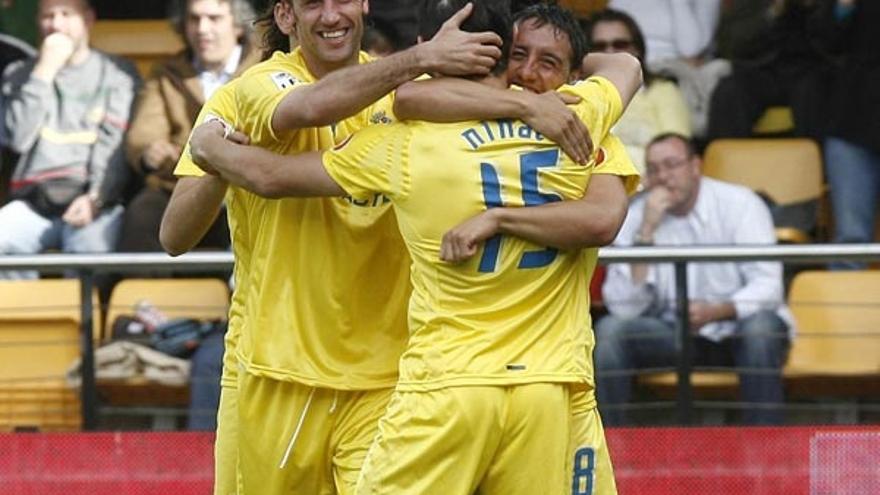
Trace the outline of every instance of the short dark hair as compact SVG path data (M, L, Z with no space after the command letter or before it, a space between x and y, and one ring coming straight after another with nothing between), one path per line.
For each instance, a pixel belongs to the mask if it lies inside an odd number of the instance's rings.
M526 21L533 21L536 27L541 27L545 25L551 25L559 33L567 34L572 50L572 57L569 65L572 70L580 68L587 53L587 38L577 20L569 10L554 4L538 3L527 7L515 14L514 24L518 25Z
M628 14L622 11L611 9L606 9L596 13L590 20L589 32L587 33L589 46L592 46L592 34L597 24L601 22L618 22L623 23L632 39L633 45L638 54L636 58L638 59L642 67L646 67L645 60L647 60L646 45L643 33L634 19ZM644 72L645 85L648 85L653 79L653 74L647 71Z
M682 134L675 132L664 132L653 137L645 147L646 151L650 147L656 144L670 139L677 140L683 144L684 144L688 157L689 158L699 154L694 141L690 138Z
M489 31L498 34L502 40L502 54L492 71L492 75L498 75L504 72L508 66L509 51L512 40L512 19L509 0L423 0L419 9L419 34L423 40L429 40L438 32L444 22L466 5L470 1L473 5L473 11L461 26L462 30L468 32L480 32Z

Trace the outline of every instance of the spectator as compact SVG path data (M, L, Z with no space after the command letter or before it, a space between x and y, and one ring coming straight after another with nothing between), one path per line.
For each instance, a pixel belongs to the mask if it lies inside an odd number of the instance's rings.
M705 136L711 95L720 79L730 74L731 69L729 61L712 58L713 40L718 24L722 0L611 0L609 6L627 13L634 18L644 34L648 53L647 66L653 72L676 80L690 109L693 131L696 136Z
M13 37L2 34L0 34L0 76L4 73L6 67L17 60L34 57L36 52L30 45ZM6 167L5 163L12 163L14 160L10 155L5 148L6 144L6 140L3 135L2 128L0 128L0 207L5 203L10 174Z
M741 396L746 403L760 405L744 412L747 423L767 424L781 422L782 414L777 407L784 400L780 369L787 356L792 319L783 302L782 266L777 262L694 263L687 268L690 303L689 325L694 334L694 365L731 366L740 368ZM657 244L666 246L774 244L775 237L770 213L760 198L749 189L700 176L701 161L688 139L679 135L665 134L656 137L647 147L647 190L632 202L625 222L615 244L624 246ZM675 366L680 350L676 326L674 269L671 265L613 264L609 268L603 289L604 301L611 314L598 322L596 358L598 402L604 406L619 406L628 402L631 396L631 378L624 370ZM623 425L626 416L619 409L611 408L601 413L609 425Z
M68 252L109 252L115 246L123 209L117 202L128 175L122 148L122 140L139 80L133 65L89 48L89 33L94 21L94 12L87 0L41 0L38 5L38 28L43 39L36 60L14 62L4 73L0 92L0 111L3 133L11 150L21 155L16 165L11 186L12 201L0 209L0 254L30 254L52 247ZM4 273L1 277L34 277L35 273Z
M673 132L687 136L691 136L691 125L688 107L678 87L673 82L656 77L650 71L644 70L644 87L636 95L614 129L614 133L621 139L638 170L644 173L644 148L651 139L662 133ZM593 17L588 36L593 52L627 52L637 57L642 63L644 69L646 53L644 37L632 17L622 12L609 9L598 13Z
M840 243L866 243L874 241L878 202L880 198L880 50L880 2L860 0L826 0L825 21L830 25L826 37L832 41L835 53L842 55L842 64L834 71L829 94L827 138L825 142L826 175L830 184L835 233L834 241ZM866 268L864 263L843 262L833 264L833 268Z
M707 136L710 140L727 137L749 137L756 122L769 106L787 106L791 108L795 125L794 134L798 136L819 137L824 119L823 109L819 105L824 99L821 83L831 68L830 59L817 34L817 24L821 19L820 1L814 0L733 0L722 17L722 26L719 32L719 52L732 60L733 73L719 82L711 98Z
M172 23L185 41L186 47L182 52L158 64L140 92L131 127L126 138L127 161L144 180L144 188L134 196L125 215L118 250L125 252L163 251L158 236L162 217L176 182L173 172L199 111L206 100L217 88L257 61L259 56L250 43L251 25L255 15L247 0L181 0L172 15ZM224 250L229 244L229 235L224 214L220 215L200 245Z

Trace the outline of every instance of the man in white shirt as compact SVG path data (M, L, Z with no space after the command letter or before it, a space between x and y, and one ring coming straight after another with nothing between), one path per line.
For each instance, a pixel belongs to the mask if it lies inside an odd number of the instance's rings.
M740 369L741 399L757 406L745 409L744 420L752 425L781 423L783 394L781 372L790 344L792 320L784 301L781 263L761 262L693 263L688 266L689 323L694 339L694 365L699 366L733 366ZM683 246L692 245L763 245L776 243L770 211L757 195L747 188L701 176L701 161L688 138L674 134L664 134L653 139L646 149L646 191L632 202L625 222L615 242L619 246L644 245ZM606 407L602 415L608 425L618 425L626 421L621 406L630 400L633 369L675 366L680 351L675 310L675 278L673 264L611 264L602 293L610 314L597 324L596 368L599 403Z

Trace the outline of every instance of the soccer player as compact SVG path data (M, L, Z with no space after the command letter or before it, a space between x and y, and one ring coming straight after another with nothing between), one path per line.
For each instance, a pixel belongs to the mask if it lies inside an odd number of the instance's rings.
M456 266L440 261L440 247L445 231L482 210L507 204L528 206L581 197L598 160L582 165L565 158L554 144L518 120L502 120L448 124L409 123L363 130L322 158L318 153L286 158L254 147L238 147L208 134L193 152L200 163L211 162L224 178L267 196L351 194L355 198L370 198L379 193L391 199L413 261L413 296L410 303L410 343L402 358L399 384L361 474L360 493L463 493L561 493L571 491L569 452L572 385L590 385L588 367L587 286L597 252L547 249L517 238L496 237L487 242L481 257ZM595 136L603 137L622 110L621 93L631 97L640 82L638 63L626 56L615 60L614 69L598 67L598 77L562 90L579 95L587 104L578 109ZM498 5L478 3L468 23L490 25L497 31L510 33L510 24ZM427 2L427 19L443 18L437 13L456 6L456 1ZM507 87L503 64L483 84ZM422 26L428 36L433 27Z
M576 202L559 202L537 208L491 208L445 233L441 247L441 258L455 262L463 261L475 255L483 242L499 233L517 236L539 244L568 249L606 245L612 241L623 224L628 203L627 194L636 190L638 175L620 141L610 134L600 143L605 162L595 168L584 196ZM511 82L530 91L546 94L575 79L581 74L587 40L570 12L555 5L537 4L520 11L516 16L508 73ZM486 112L506 112L521 97L515 91L504 91L456 78L439 78L434 80L408 83L398 89L395 109L399 118L403 119L417 115L430 120L460 120L474 105L491 106ZM573 494L616 494L613 471L596 402L592 370L593 334L591 330L588 353L591 370L589 387L572 395L573 418L571 456ZM592 72L595 54L586 58L586 72Z
M269 201L200 172L184 155L175 172L181 177L166 212L160 236L164 247L175 255L192 248L213 221L226 195L235 257L235 289L232 301L216 447L217 493L349 493L397 377L397 362L406 337L404 302L409 293L407 259L390 206L378 196L369 202L345 198ZM373 63L358 51L367 1L276 0L272 8L269 38L275 47L295 39L301 46L291 53L277 53L219 91L206 103L198 122L218 116L249 131L257 143L282 153L324 149L334 146L358 128L391 120L391 99L380 97L401 83L426 71L487 72L498 55L495 34L462 33L456 26L469 13L466 8L429 43Z

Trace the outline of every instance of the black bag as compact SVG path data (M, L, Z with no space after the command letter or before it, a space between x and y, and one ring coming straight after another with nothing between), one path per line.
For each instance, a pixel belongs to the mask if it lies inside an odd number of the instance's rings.
M86 192L86 185L79 179L60 177L29 184L20 188L14 192L14 197L26 201L36 212L45 217L57 217L63 215L71 203L78 197Z
M151 337L151 343L153 348L159 351L176 357L187 358L192 354L204 338L218 328L218 322L205 322L193 319L174 319L157 326Z

